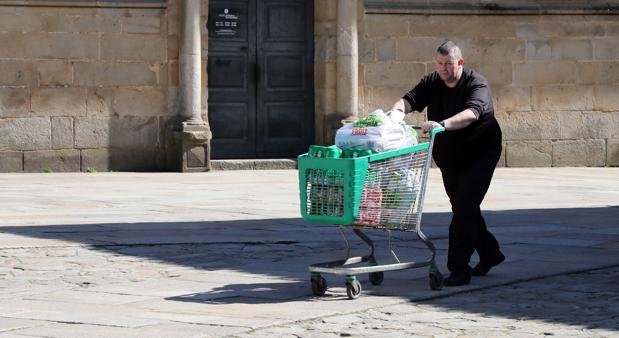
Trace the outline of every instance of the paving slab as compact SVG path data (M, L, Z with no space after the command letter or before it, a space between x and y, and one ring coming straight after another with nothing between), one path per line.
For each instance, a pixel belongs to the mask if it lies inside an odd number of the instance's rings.
M605 337L619 332L617 321L619 290L614 282L619 276L619 168L499 168L482 208L491 230L495 233L508 259L484 278L475 278L469 286L430 291L427 268L388 272L382 285L371 285L365 275L358 276L364 286L361 298L348 301L343 276L325 274L329 287L324 297L313 297L309 283L308 265L346 257L347 247L337 226L305 222L300 216L297 174L295 170L229 171L187 174L165 173L0 174L0 336L87 337L138 336L187 337L238 337L433 336L518 336L561 335ZM445 273L450 208L438 171L432 169L428 180L422 229L435 243L439 268ZM376 245L376 257L381 264L393 261L390 246L402 261L426 260L430 253L413 232L367 230ZM366 254L369 248L344 227L352 255Z

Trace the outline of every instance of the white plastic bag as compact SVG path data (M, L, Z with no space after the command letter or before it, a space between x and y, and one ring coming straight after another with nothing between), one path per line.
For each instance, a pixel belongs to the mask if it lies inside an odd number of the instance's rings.
M375 152L381 152L403 148L417 144L417 136L414 130L402 122L397 123L393 121L390 116L387 115L380 109L373 112L366 118L345 125L336 132L335 143L341 149L346 149L371 150Z
M382 213L381 218L383 223L392 224L404 224L408 215L412 212L420 190L420 180L419 173L414 170L402 168L393 172L386 187L384 189L382 199Z

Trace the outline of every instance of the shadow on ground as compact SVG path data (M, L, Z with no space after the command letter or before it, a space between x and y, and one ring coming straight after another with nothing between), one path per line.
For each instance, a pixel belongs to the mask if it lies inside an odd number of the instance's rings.
M122 223L0 227L0 233L36 239L56 241L35 243L31 246L59 245L58 241L86 245L89 249L170 264L214 273L229 269L247 277L242 280L226 280L224 276L206 292L199 292L166 298L175 301L217 304L222 303L277 303L310 298L307 265L340 257L344 254L343 241L335 226L308 223L299 218L281 219L187 222ZM547 255L571 257L575 248L594 248L619 252L619 206L594 208L508 210L485 212L487 222L505 249L517 245L534 245L538 250L536 259L545 258L544 245L552 245ZM486 298L474 293L466 294L472 301L465 306L459 305L458 311L485 313L502 317L535 319L581 325L586 323L574 320L578 316L564 316L565 307L548 305L544 311L534 311L527 304L528 287L540 288L541 283L505 285L498 295ZM436 242L440 254L445 254L449 213L425 213L423 231ZM394 232L392 238L394 247L429 253L414 233ZM614 282L602 282L594 292L606 292L606 296L618 299L619 290L616 285L617 276L613 276ZM549 299L569 300L569 292L546 287L544 291ZM383 244L387 239L386 231L370 231L370 236ZM596 327L616 328L616 321L595 323ZM366 245L356 240L351 248L363 251ZM449 302L439 299L430 301L449 308ZM588 308L588 298L584 297L579 307ZM331 296L314 301L344 299ZM605 262L606 265L619 264L619 257L613 262ZM290 294L299 295L291 299ZM5 245L2 250L11 249Z

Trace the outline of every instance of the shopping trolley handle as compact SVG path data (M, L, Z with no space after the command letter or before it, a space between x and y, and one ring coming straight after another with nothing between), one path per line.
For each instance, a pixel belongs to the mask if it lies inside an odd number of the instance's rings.
M431 133L430 131L431 136L435 136L437 134L445 131L445 128L441 126L439 127L437 127L431 130ZM422 130L422 126L412 125L411 127L416 130Z

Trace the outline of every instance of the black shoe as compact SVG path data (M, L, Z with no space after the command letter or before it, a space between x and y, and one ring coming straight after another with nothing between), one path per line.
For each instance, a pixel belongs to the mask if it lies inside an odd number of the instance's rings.
M496 259L490 262L482 261L481 261L472 269L471 274L474 276L484 276L489 272L491 268L500 264L505 260L505 256L501 253L499 251L499 254Z
M457 286L466 285L470 283L471 278L471 274L469 273L456 273L452 272L448 277L444 279L444 286Z

